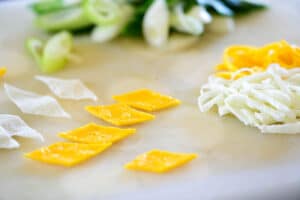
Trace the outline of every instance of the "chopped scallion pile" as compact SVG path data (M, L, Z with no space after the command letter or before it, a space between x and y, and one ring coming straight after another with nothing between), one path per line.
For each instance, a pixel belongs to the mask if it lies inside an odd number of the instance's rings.
M91 34L93 40L97 42L105 42L114 39L120 35L137 37L144 36L147 42L153 46L163 46L168 40L170 30L193 35L201 35L205 30L205 25L215 21L213 16L220 15L227 18L232 18L239 14L246 13L250 11L265 8L266 5L257 1L243 0L40 0L30 5L36 15L35 24L40 28L47 31L77 31L91 26L95 26ZM232 19L230 28L226 28L229 20L218 20L218 23L210 30L217 30L220 26L221 31L228 30L232 30L233 21ZM222 22L227 24L222 26Z

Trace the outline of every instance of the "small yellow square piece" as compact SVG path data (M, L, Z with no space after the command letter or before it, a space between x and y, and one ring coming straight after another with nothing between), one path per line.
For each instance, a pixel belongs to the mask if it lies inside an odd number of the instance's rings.
M177 153L158 150L153 150L144 154L137 156L134 160L129 163L128 162L125 166L126 169L135 170L146 171L160 173L166 172L170 170L180 166L188 162L197 157L197 154L193 154Z
M152 91L148 89L143 89L139 90L120 95L116 96L113 96L113 99L120 103L123 103L133 107L139 109L146 111L156 111L164 109L175 106L180 104L180 101L176 99L169 96L163 95L159 93Z
M106 142L112 143L116 142L136 132L136 129L122 129L113 127L101 126L94 123L90 123L86 125L68 132L59 133L59 136L66 139L70 140L74 142L87 143L108 143Z
M106 149L111 146L111 143L91 144L69 143L59 142L46 147L42 148L29 153L25 154L25 157L35 160L51 164L53 164L65 166L72 166L82 162L98 154Z
M5 75L5 74L7 70L5 67L0 67L0 77Z
M143 122L150 120L154 120L155 116L144 112L138 111L130 107L125 104L112 104L114 105L98 106L88 106L87 105L86 110L93 115L101 119L114 125L120 126L127 125L131 125Z

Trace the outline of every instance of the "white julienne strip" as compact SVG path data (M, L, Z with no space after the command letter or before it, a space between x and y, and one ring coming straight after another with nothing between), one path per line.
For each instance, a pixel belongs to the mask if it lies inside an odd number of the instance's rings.
M44 76L35 76L36 79L42 82L47 85L50 90L58 97L64 99L71 99L76 100L87 99L91 99L95 101L98 99L96 95L91 91L78 79L68 79L70 80L56 78Z
M219 114L221 116L231 113L246 125L257 127L264 133L285 133L287 134L300 133L300 81L300 69L294 69L288 70L277 65L270 65L268 69L264 72L260 72L234 80L227 80L212 76L210 77L208 82L201 88L198 103L200 111L205 112L217 105Z
M252 125L251 122L252 121L249 121L247 117L246 117L244 112L242 112L242 108L243 106L245 107L242 97L243 96L237 95L233 95L225 99L225 104L230 112L235 116L242 122L246 125Z
M290 108L282 103L280 103L280 102L276 100L278 99L270 98L270 96L266 94L265 93L258 90L250 89L249 92L249 94L253 96L254 98L263 102L269 104L274 107L276 108L274 109L283 110L281 111L289 112Z
M282 133L295 134L299 133L300 129L300 122L297 122L293 123L289 123L277 125L265 125L257 127L262 131L260 132L267 133L276 133L280 134Z
M42 141L44 140L41 134L35 130L29 127L19 116L13 115L4 114L0 114L0 127L4 129L10 136L18 136L28 138L37 139Z
M46 116L52 117L56 117L71 118L69 114L65 112L58 102L52 97L48 96L44 96L28 91L15 87L6 83L4 85L5 91L7 95L13 103L15 103L20 110L25 113L30 114Z
M218 112L219 116L223 116L229 114L230 114L230 110L229 109L226 105L222 104L220 105L218 105Z
M271 124L276 123L276 119L275 121L269 114L265 113L255 113L255 116L256 118L259 122L259 124Z

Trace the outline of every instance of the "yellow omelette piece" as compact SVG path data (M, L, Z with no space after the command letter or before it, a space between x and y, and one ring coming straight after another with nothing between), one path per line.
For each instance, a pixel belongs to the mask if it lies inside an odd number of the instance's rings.
M137 156L134 160L129 163L125 164L125 168L131 170L136 170L152 172L161 173L166 172L170 170L180 166L188 162L197 157L197 154L176 153L172 152L157 150L152 150L144 154Z
M113 105L95 106L88 106L87 105L86 110L93 115L101 119L114 125L120 126L131 125L144 122L147 121L152 120L156 117L155 116L147 113L136 110L132 108L125 104L111 104Z
M296 68L300 67L300 49L282 40L282 41L271 43L261 47L234 45L226 48L223 54L223 59L222 63L216 66L216 76L226 79L237 79L254 73L263 71L267 69L270 64L276 63L287 69ZM249 73L241 73L232 77L233 73L243 68L247 68L251 69L255 68L257 69Z
M59 142L51 145L47 147L42 148L29 153L25 154L25 157L35 160L51 164L66 166L66 167L73 166L86 160L98 154L106 149L111 146L112 143L91 144L71 143Z
M122 129L113 127L101 126L94 123L90 123L86 125L70 131L68 132L59 133L58 135L63 138L70 140L74 142L87 143L114 143L136 132L136 129Z
M215 75L216 76L221 78L230 80L232 77L233 72L223 71L219 72L216 72Z
M112 98L118 102L126 104L135 108L147 111L156 111L164 109L175 106L180 104L180 101L176 99L169 96L163 95L161 94L148 89L142 89L131 92L120 95L114 96Z
M5 74L7 70L5 67L0 67L0 77L5 75Z
M258 67L253 67L252 66L251 71L245 71L235 72L223 71L217 72L216 71L215 76L226 79L231 80L236 80L243 77L259 72L263 72L261 71L265 70Z

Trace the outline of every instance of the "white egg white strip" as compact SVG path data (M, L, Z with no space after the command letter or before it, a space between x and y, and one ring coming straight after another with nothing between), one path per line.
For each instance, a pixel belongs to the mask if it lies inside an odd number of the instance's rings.
M0 148L10 149L17 148L20 146L18 142L12 138L6 130L0 126Z
M205 112L212 109L214 106L218 107L219 115L222 116L228 114L232 114L246 125L256 127L264 133L282 133L291 134L300 133L300 102L300 83L298 80L300 76L300 70L293 69L289 70L282 68L278 65L270 65L265 72L256 73L236 80L227 80L213 76L209 77L208 83L203 86L200 91L200 95L198 99L198 105L201 112ZM245 69L240 70L244 71Z
M26 124L19 116L13 115L4 114L0 114L0 127L4 129L10 136L16 136L28 138L35 139L39 140L44 141L44 139L42 135L34 129L33 129Z
M261 130L262 133L274 133L279 134L283 133L292 134L296 134L300 132L300 122L296 122L294 123L289 123L277 125L265 125L257 127Z
M36 79L42 82L47 85L50 90L58 97L64 99L80 100L85 99L90 99L95 101L98 99L96 95L90 90L78 79L68 79L70 80L65 79L61 79L52 77L42 76L35 76Z
M67 113L64 110L56 100L56 99L50 96L44 96L28 91L15 87L6 83L5 82L4 87L5 91L7 95L14 104L23 112L28 114L39 115L43 116L54 117L71 118L71 116Z

